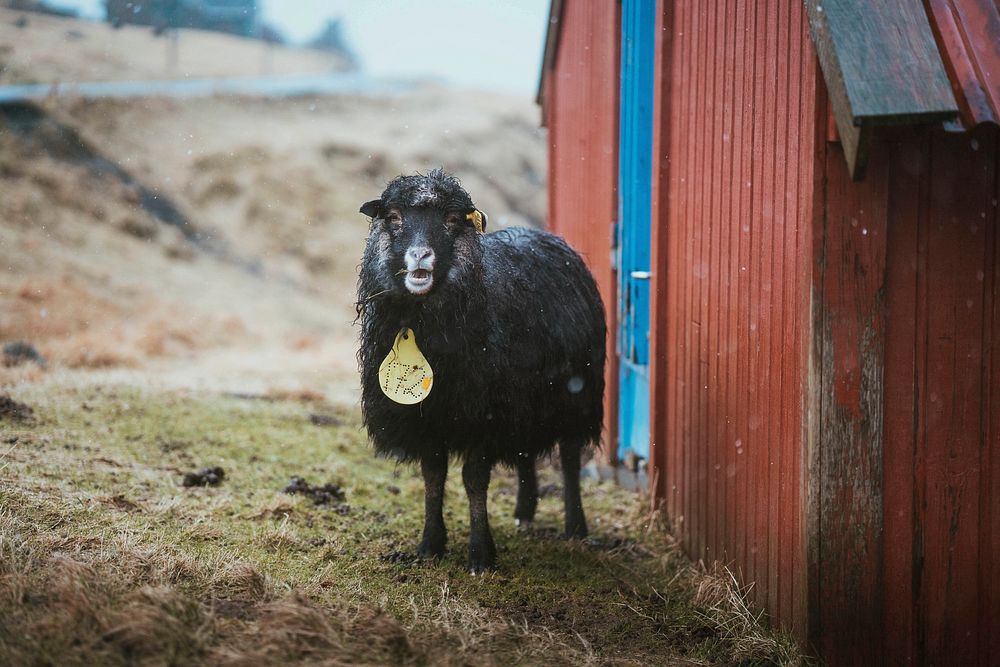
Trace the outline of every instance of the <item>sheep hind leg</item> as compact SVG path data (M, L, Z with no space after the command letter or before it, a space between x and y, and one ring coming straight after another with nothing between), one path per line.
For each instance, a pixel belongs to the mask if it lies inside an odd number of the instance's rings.
M567 538L585 538L588 534L588 530L580 493L581 459L582 445L578 442L561 442L559 446L562 470L564 479L565 530Z
M470 515L469 567L471 574L478 574L494 567L496 558L496 549L488 523L487 499L492 463L477 455L465 461L463 468L463 480L469 501Z
M516 467L519 481L516 505L514 515L516 525L525 529L529 528L534 520L538 499L538 486L536 470L536 463L533 457L519 459Z
M425 487L425 521L422 539L417 550L418 556L423 559L433 559L444 555L447 539L447 533L443 518L443 503L448 461L446 455L428 456L421 460L421 466Z

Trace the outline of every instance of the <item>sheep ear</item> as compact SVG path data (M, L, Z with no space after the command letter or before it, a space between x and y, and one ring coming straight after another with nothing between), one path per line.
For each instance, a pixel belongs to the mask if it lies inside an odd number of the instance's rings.
M382 204L380 199L376 199L367 202L362 205L359 212L370 218L379 218L382 214Z

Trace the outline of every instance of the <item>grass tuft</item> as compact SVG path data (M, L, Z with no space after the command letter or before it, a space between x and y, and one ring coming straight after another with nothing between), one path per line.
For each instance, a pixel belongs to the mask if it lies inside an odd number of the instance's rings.
M795 664L804 661L793 640L788 636L767 631L762 611L755 611L749 601L750 587L741 587L735 575L727 568L716 564L710 570L700 566L690 575L696 587L692 602L698 616L729 649L729 655L741 664Z

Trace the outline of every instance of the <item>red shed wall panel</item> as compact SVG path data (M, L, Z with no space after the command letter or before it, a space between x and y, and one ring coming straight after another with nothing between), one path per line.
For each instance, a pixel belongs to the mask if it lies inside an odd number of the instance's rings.
M693 2L664 2L669 39L664 41L659 154L661 200L657 206L654 277L655 305L652 411L654 479L690 555L727 564L753 585L751 596L775 618L804 636L806 607L802 486L805 387L808 349L816 136L817 69L800 0Z
M615 457L615 427L617 423L617 367L615 363L616 279L611 266L614 222L617 216L618 70L618 3L566 0L563 5L558 48L553 70L548 73L544 94L546 121L549 132L549 229L566 239L585 259L597 280L604 301L608 324L608 356L605 410L606 454Z
M885 657L898 664L1000 665L1000 428L1000 280L998 220L1000 133L996 126L984 126L971 133L915 132L889 144L888 188L884 193L888 223L885 391L883 612Z
M810 459L811 514L816 520L810 546L810 638L829 664L997 664L1000 633L1000 597L995 563L1000 552L997 503L1000 490L997 369L998 264L997 213L1000 130L985 125L969 133L949 134L938 128L884 131L873 144L869 171L863 183L851 182L838 145L827 146L816 259L817 412L816 454Z

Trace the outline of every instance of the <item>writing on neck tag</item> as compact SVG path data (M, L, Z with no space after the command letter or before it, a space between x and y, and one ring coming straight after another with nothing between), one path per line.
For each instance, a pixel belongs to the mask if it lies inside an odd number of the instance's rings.
M390 351L381 364L379 370L379 384L384 394L390 399L400 404L411 405L423 401L430 393L433 383L433 372L430 365L418 347L412 330L404 326L397 335Z

